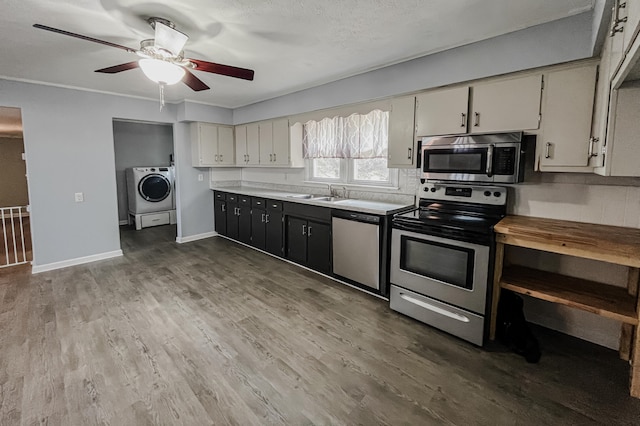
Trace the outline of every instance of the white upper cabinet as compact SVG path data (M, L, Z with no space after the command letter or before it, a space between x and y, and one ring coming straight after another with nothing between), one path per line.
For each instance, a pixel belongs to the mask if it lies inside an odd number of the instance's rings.
M391 109L389 119L388 150L388 155L387 168L410 168L415 167L417 154L415 151L416 147L415 107L416 96L406 96L408 97L395 98L391 100Z
M245 164L247 161L247 125L240 125L235 127L235 132L236 154L236 164L239 165Z
M279 166L285 166L289 165L290 159L290 134L289 121L286 119L281 119L279 120L274 120L272 127L273 127L272 140L273 164Z
M624 26L622 31L625 51L626 51L636 38L638 33L640 30L640 0L622 0L617 3L620 4L625 3L625 7L621 10L621 14L626 14L626 22L623 23Z
M540 117L540 104L542 88L542 74L511 78L473 85L431 91L416 95L416 133L417 137L441 135L450 135L470 133L486 133L533 130L538 129Z
M259 135L260 157L260 165L273 165L273 122L268 121L259 123Z
M612 105L611 113L614 118L608 122L611 127L608 137L606 160L606 175L636 177L640 176L640 148L638 142L638 136L640 132L639 118L640 114L640 82L636 81L625 85L615 91L614 101Z
M218 126L218 145L219 165L229 166L235 164L235 160L234 156L235 152L233 126Z
M597 154L594 145L596 141L591 139L592 133L592 121L594 109L594 99L598 66L594 62L577 68L565 69L546 73L544 77L544 83L541 126L537 143L537 155L541 171L545 171L545 167L585 167L589 166L590 159Z
M258 124L256 123L245 125L240 125L235 127L236 141L236 164L240 166L245 165L259 165L259 147Z
M471 115L469 119L469 133L483 133L530 130L538 129L540 117L540 105L542 86L542 75L540 74L475 85L472 89L472 102Z
M230 166L234 165L235 153L233 131L233 127L208 123L192 123L191 128L192 165L195 167L213 167Z
M285 118L241 125L236 126L236 134L237 148L236 161L238 166L271 167L304 167L302 156L302 125L289 126L289 121Z
M416 132L417 136L462 134L467 132L468 111L469 97L469 86L449 89L436 90L420 94L416 96Z

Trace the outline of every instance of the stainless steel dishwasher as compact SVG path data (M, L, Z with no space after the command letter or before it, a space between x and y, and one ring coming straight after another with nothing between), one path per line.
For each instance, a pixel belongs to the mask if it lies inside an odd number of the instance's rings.
M376 290L380 290L380 216L352 212L334 211L332 221L333 273Z

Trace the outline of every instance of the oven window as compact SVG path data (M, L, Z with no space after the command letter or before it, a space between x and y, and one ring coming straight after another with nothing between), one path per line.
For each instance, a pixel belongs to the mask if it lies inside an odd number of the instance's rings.
M467 173L485 173L486 167L486 161L487 149L466 149L464 150L428 150L424 151L424 159L423 168L424 172L444 172Z
M425 277L434 279L469 290L473 289L474 250L406 236L401 236L401 248L400 265L401 269L415 273Z

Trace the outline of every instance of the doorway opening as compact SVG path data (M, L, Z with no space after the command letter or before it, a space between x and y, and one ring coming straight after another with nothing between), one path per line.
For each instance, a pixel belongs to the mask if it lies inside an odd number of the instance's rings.
M0 107L0 182L3 182L0 186L0 268L26 264L32 261L33 257L32 252L31 224L29 209L29 199L21 112L21 108Z
M175 198L175 170L173 160L174 151L173 126L169 124L133 121L113 119L113 128L117 193L121 248L126 253L167 241L175 241L177 233Z

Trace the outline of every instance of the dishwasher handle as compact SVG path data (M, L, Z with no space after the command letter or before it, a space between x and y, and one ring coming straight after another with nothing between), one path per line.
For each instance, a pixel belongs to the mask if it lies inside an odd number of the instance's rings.
M381 220L380 216L369 214L350 211L334 211L332 215L335 217L348 220L352 220L366 223L379 224Z

